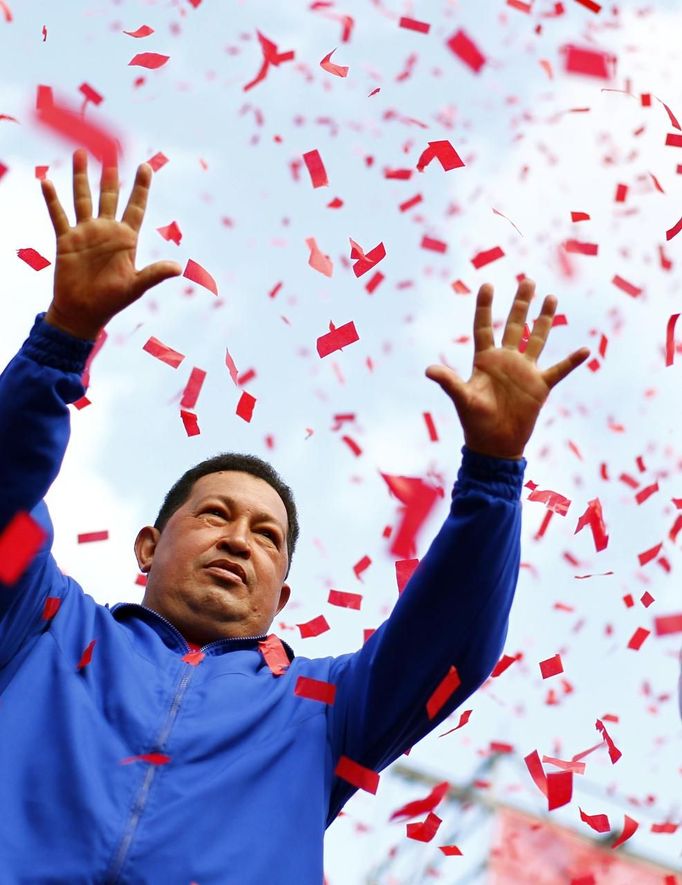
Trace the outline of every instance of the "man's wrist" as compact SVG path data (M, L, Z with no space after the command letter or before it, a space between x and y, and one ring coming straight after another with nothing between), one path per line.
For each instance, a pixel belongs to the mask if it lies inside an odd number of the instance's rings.
M82 340L94 341L103 327L94 328L81 323L65 320L58 314L52 303L44 316L43 321L65 333Z

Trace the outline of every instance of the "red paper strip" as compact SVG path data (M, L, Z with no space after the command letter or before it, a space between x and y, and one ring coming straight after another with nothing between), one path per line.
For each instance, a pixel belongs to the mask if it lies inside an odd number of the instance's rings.
M92 640L86 648L83 653L79 662L76 667L77 671L78 670L84 669L91 661L94 648L97 640Z
M42 256L42 255L32 248L22 248L17 250L17 256L35 270L39 271L50 265L52 263L47 259Z
M329 630L330 628L328 623L323 615L321 615L303 624L296 624L300 632L301 638L309 638L317 636Z
M614 849L621 845L633 836L640 824L637 821L625 814L624 817L624 821L623 830L620 837L613 844L610 848Z
M150 337L147 342L143 345L143 350L149 353L156 358L170 366L176 368L180 365L185 358L185 356L165 345L161 341L154 337Z
M120 764L129 764L136 761L143 761L155 765L163 765L169 763L171 759L170 755L159 753L149 753L147 754L142 754L135 756L126 757L120 761Z
M548 811L554 810L567 804L571 801L572 795L573 775L573 771L561 771L559 772L551 772L546 775L547 785Z
M447 251L447 243L424 235L421 242L421 248L437 252L443 254Z
M278 677L284 674L291 664L285 648L281 640L274 634L270 634L263 640L259 641L258 645L265 661L274 676Z
M604 814L590 815L587 814L579 807L580 818L594 830L599 833L609 832L611 828L609 821L608 816Z
M88 84L84 82L79 86L79 90L86 100L91 102L96 105L100 105L103 100L103 96Z
M389 821L392 821L401 817L407 818L412 817L433 811L438 806L445 796L450 786L448 781L440 783L433 787L429 794L423 799L414 800L402 806L391 814Z
M422 194L418 194L413 197L399 204L399 208L400 212L404 212L415 206L422 202Z
M531 776L536 785L545 796L548 796L547 782L547 778L537 750L534 750L523 759Z
M552 764L566 771L570 771L575 774L584 774L586 766L585 763L573 761L566 761L544 755L542 756L542 762Z
M172 221L169 225L157 228L157 231L165 240L174 242L176 245L180 245L182 237L182 233L179 228L176 222Z
M554 656L539 663L539 665L543 679L545 679L558 674L564 672L560 654L553 655Z
M429 435L429 440L432 442L437 442L439 439L438 435L432 415L428 412L424 412L423 415L427 428Z
M473 711L474 710L465 710L460 716L457 726L442 734L438 737L442 737L455 731L467 724Z
M328 185L328 177L322 160L318 150L315 149L303 154L303 159L308 170L314 189Z
M682 229L682 216L678 221L673 227L666 231L666 240L668 241L675 237Z
M429 719L433 719L460 685L461 683L459 675L455 666L451 665L447 673L438 685L428 700L426 706L427 715Z
M491 672L491 677L495 678L502 674L512 664L517 660L519 660L520 655L511 656L504 654L500 659Z
M39 551L46 537L46 533L37 521L32 518L29 513L21 511L13 516L0 535L0 582L7 585L15 584L22 576Z
M659 824L652 824L650 829L652 833L657 833L674 834L677 830L681 824L669 822Z
M592 0L576 0L576 2L593 12L598 13L601 11L601 5L597 3Z
M217 284L213 278L202 266L188 258L187 264L183 273L184 277L208 289L216 295L218 294Z
M408 559L404 560L399 560L395 562L396 579L399 595L401 594L419 564L420 559Z
M590 220L591 217L587 212L573 211L571 213L571 219L573 222L577 222L585 220Z
M352 321L337 328L330 323L331 331L317 338L316 345L318 355L322 358L343 348L355 342L359 341L359 336Z
M48 621L55 617L61 605L61 599L58 597L48 597L45 603L41 619Z
M675 147L682 147L682 135L675 133L668 133L666 137L665 145Z
M328 55L324 57L320 63L320 66L326 71L337 76L344 78L347 76L349 70L349 66L342 66L331 62L331 57L336 50L334 48Z
M598 255L598 244L586 243L573 239L568 239L563 244L564 248L568 253L579 254L594 256Z
M603 723L600 719L596 719L595 726L602 734L607 744L609 754L612 764L615 764L622 755L621 751L617 748L608 733Z
M315 679L303 676L299 676L295 688L295 695L314 700L331 705L335 703L336 686L328 682Z
M362 601L362 595L354 593L330 589L328 598L328 602L333 605L356 610L360 610Z
M349 238L351 246L351 259L356 259L353 269L355 276L358 278L379 263L386 255L386 251L383 242L381 242L369 252L365 254L362 248L356 242Z
M635 650L639 650L646 639L650 635L650 631L644 628L640 627L635 630L626 647Z
M196 405L197 400L206 376L206 372L200 368L194 367L191 372L190 376L184 389L180 404L181 408L188 409L193 409Z
M57 104L54 99L51 87L40 85L37 91L35 115L36 122L77 146L85 148L105 166L117 165L119 150L119 142L113 133L85 119L79 111L64 104Z
M132 37L137 38L142 38L150 35L154 33L154 29L146 25L142 25L135 31L123 31L123 33Z
M167 63L169 59L169 56L151 52L144 53L138 53L132 58L128 64L130 66L139 66L148 69L158 69Z
M379 774L374 771L363 766L342 754L335 769L334 773L354 786L376 795L380 778Z
M422 153L417 163L417 170L421 172L433 159L437 159L445 172L457 168L466 166L449 140L440 140L438 141L428 142L428 146ZM385 171L385 177L390 178L402 178L411 176L411 170L395 170L390 175ZM400 174L408 172L407 176Z
M169 162L168 158L161 152L157 152L153 157L146 161L151 167L154 172L158 171L161 168Z
M446 856L462 856L462 851L455 845L449 845L447 846L439 846L439 850ZM507 0L508 4L512 0Z
M265 79L270 65L277 66L284 62L294 60L295 54L293 50L280 53L276 44L271 41L258 31L256 31L261 48L263 58L261 66L254 79L243 86L243 91L247 91Z
M415 31L421 33L428 34L431 26L427 23L403 16L399 21L399 27Z
M682 632L682 613L669 615L659 616L654 619L654 625L656 636L669 635L676 633ZM0 555L0 562L3 560Z
M422 822L418 823L410 823L406 824L406 834L408 838L423 842L428 842L432 840L436 834L443 820L430 811L426 819Z
M612 283L626 293L633 297L641 295L642 289L629 282L617 274L613 276Z
M607 547L608 543L609 537L606 533L600 501L596 498L589 501L588 506L584 513L580 516L574 534L576 534L586 526L591 529L596 551L599 552Z
M110 537L107 530L78 534L77 539L77 543L86 543L106 540Z
M674 314L669 317L666 330L666 358L665 363L666 367L672 365L674 360L675 346L674 339L675 327L680 314Z
M181 408L180 414L186 434L189 437L195 436L200 434L197 415L191 412Z
M567 73L581 74L607 80L611 78L615 65L615 58L609 52L583 48L569 44L561 47L564 57L564 68Z
M328 277L332 277L333 267L333 263L329 256L322 253L317 245L315 238L311 237L306 239L306 243L310 250L308 264L314 269Z
M474 268L479 269L496 260L504 256L505 254L501 247L497 246L491 249L477 253L471 260Z
M256 401L255 397L244 391L241 396L236 409L236 414L241 418L248 423L251 421Z
M446 44L455 55L464 63L472 69L475 73L479 73L485 64L486 59L474 42L460 29L448 40Z

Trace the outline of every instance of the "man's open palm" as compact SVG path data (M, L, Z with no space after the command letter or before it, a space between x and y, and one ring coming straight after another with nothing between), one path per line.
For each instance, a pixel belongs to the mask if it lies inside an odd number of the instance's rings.
M76 225L71 227L51 181L42 181L42 190L57 239L57 250L53 301L46 315L46 320L80 337L93 338L114 316L139 298L151 287L182 272L180 265L171 261L159 261L139 271L135 270L135 258L139 231L144 217L152 174L151 167L144 163L139 166L129 200L120 222L115 219L119 194L118 172L116 166L103 168L100 184L99 215L94 217L87 171L87 153L78 149L73 156L73 190Z
M437 382L453 401L463 428L465 443L473 451L495 457L519 459L533 431L539 412L553 387L588 358L590 348L582 347L543 372L536 364L549 335L557 302L555 296L547 296L523 354L519 350L529 305L534 295L535 284L528 279L520 283L506 323L501 347L495 348L492 324L493 287L486 283L478 292L474 324L474 339L475 349L472 375L466 384L451 368L438 364L429 365L425 372L426 376Z

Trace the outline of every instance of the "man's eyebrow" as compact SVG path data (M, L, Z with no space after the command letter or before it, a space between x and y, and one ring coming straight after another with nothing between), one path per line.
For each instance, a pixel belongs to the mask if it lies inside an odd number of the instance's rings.
M254 518L258 521L266 521L270 522L282 532L283 530L276 518L271 514L264 511L260 511L254 514ZM222 494L206 494L203 500L213 498L220 500L229 505L235 506L235 499L230 496Z

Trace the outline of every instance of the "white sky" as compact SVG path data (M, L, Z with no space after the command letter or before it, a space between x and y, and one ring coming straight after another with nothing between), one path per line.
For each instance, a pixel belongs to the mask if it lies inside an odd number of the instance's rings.
M136 165L161 150L171 160L155 177L139 247L139 266L159 258L199 262L218 280L219 297L182 279L167 282L110 323L108 342L94 363L89 407L72 415L72 437L61 474L48 495L58 562L100 602L141 601L132 546L138 528L153 521L164 493L187 467L221 450L251 452L271 462L295 492L302 530L289 581L295 591L277 632L304 656L338 654L360 647L363 627L377 627L396 599L394 567L381 531L398 516L379 471L419 477L437 469L446 480L446 494L420 535L418 555L423 556L447 513L463 440L453 405L423 370L443 357L467 378L472 356L471 332L475 289L486 280L496 284L494 317L504 322L521 271L539 283L532 319L546 291L556 293L569 325L555 328L539 364L546 367L586 343L596 356L601 333L609 337L606 357L596 373L582 366L552 393L528 446L526 478L572 501L567 517L554 516L544 539L534 541L545 507L524 502L522 568L505 651L525 658L464 705L475 709L469 725L441 740L435 731L411 752L409 762L456 784L467 780L493 740L512 742L518 764L500 766L492 793L541 814L544 805L521 760L531 751L568 758L598 742L594 721L608 712L621 718L607 727L624 757L613 767L604 748L587 757L586 782L614 792L611 798L583 793L577 776L573 803L550 816L590 836L577 811L607 812L617 833L625 811L641 823L627 848L673 866L680 864L680 835L650 834L650 823L680 819L681 731L676 701L679 637L649 637L638 653L625 647L637 626L653 630L653 616L680 611L679 546L667 538L677 512L671 499L681 497L678 386L681 356L666 369L663 354L667 318L678 310L682 235L665 245L665 232L681 215L681 150L663 145L671 126L662 105L641 108L638 94L651 91L681 116L677 3L605 5L599 16L568 0L563 18L542 18L553 3L537 1L530 17L499 2L411 4L347 1L337 9L357 18L352 40L342 45L339 25L299 4L190 2L54 5L22 0L11 23L0 22L0 112L20 121L0 120L0 161L10 168L0 183L0 277L3 281L0 353L4 366L25 339L36 313L50 304L51 268L36 273L16 257L17 248L33 247L53 261L53 234L33 172L45 164L70 211L70 148L30 122L38 83L77 104L84 80L105 97L87 116L116 125L125 135L121 205L126 202ZM377 797L356 795L326 837L326 869L330 885L355 884L397 843L406 845L403 825L386 825L389 811L426 790L405 785L386 771ZM562 73L560 46L571 43L611 50L619 59L612 83ZM428 140L450 139L467 166L445 174L435 163L406 182L385 180L383 167L414 166ZM384 241L383 282L371 297L347 267L349 236L368 249ZM193 365L209 373L196 408L202 435L186 438L176 404ZM297 55L248 93L241 91L261 64L255 29ZM250 425L234 415L239 396L224 365L226 347L242 372L253 367L258 376L245 387L258 401ZM460 63L444 43L461 26L491 60L478 76ZM314 349L317 337L352 319L361 341L321 361ZM588 529L574 535L578 519L595 496L601 501L610 542L597 554ZM551 707L544 702L550 687L561 693L560 676L543 682L537 663L560 652L573 692ZM296 182L288 165L315 147L322 155L331 185L314 191L303 166ZM572 256L573 277L562 276L556 250L567 237L600 244L598 257ZM187 356L176 371L141 350L151 334ZM336 609L325 602L331 587L365 594L361 613ZM307 266L309 236L335 261L329 280ZM323 613L333 629L317 639L301 640L294 625ZM474 835L457 839L466 857L446 859L453 878L484 844ZM155 72L127 66L135 52L169 54L170 62ZM660 542L673 570L638 565L637 554ZM469 261L475 252L500 244L507 257L477 272ZM621 473L661 489L639 507ZM318 61L336 46L334 61L351 69L345 80L323 72ZM428 36L397 28L399 14L431 22ZM616 272L644 290L635 300L610 284ZM174 219L184 234L179 248L155 233ZM449 242L445 256L419 249L422 234ZM107 528L105 543L77 545L76 534ZM405 846L426 862L443 843L439 835L430 846ZM358 422L331 433L335 413L355 412ZM374 561L359 585L351 567L366 554ZM121 34L144 23L157 31L142 41ZM422 414L431 411L441 440L430 443ZM396 206L418 192L425 202L401 215ZM411 52L418 54L411 77L395 81ZM364 451L357 459L339 437L348 432ZM613 203L620 182L630 186L625 205ZM571 210L589 211L592 221L571 224ZM449 287L458 278L474 291L463 297ZM659 266L658 245L674 264L668 273ZM648 610L637 601L646 589L656 600ZM384 117L391 110L428 126ZM340 211L325 208L334 195L345 200ZM550 60L555 77L550 80L538 60ZM575 569L562 556L567 550L582 563ZM573 614L553 609L556 601L574 606ZM655 173L665 193L656 192L647 173ZM621 599L629 591L637 604L628 610ZM600 89L625 89L628 82L634 97ZM91 163L93 190L100 171Z

